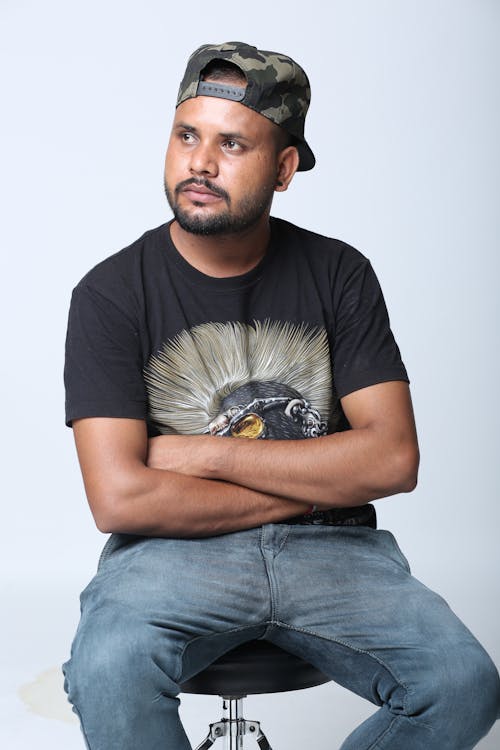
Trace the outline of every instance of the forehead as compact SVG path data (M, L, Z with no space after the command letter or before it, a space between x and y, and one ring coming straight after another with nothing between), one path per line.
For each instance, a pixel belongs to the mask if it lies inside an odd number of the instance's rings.
M198 96L185 101L177 107L174 119L174 127L181 123L192 126L201 131L214 131L226 133L239 132L249 137L272 138L277 126L265 117L240 103L216 97L204 96Z

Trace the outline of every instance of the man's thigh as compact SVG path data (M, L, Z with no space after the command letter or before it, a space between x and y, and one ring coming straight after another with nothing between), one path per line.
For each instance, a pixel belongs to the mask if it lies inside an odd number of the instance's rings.
M81 595L81 619L73 649L92 653L98 644L118 641L125 650L144 654L161 654L161 661L173 679L183 679L199 665L192 665L193 656L207 662L233 645L263 633L270 614L270 598L268 580L259 544L261 532L253 530L204 539L171 539L113 536L104 550L97 573ZM187 647L204 641L207 645L201 650ZM184 654L189 650L188 664L183 664Z
M120 534L115 549L100 564L97 574L84 592L85 597L98 599L104 595L108 604L115 602L149 614L174 627L181 627L194 633L217 631L266 619L269 614L269 596L266 573L259 546L260 534L258 529L208 538L174 539L133 537L129 541Z
M299 651L334 679L377 703L381 702L380 692L385 684L391 691L399 684L417 690L438 661L445 666L455 662L459 670L461 657L482 648L441 597L411 576L408 563L390 532L362 527L293 526L286 544L273 562L278 591L276 606L277 630L267 635L285 647Z

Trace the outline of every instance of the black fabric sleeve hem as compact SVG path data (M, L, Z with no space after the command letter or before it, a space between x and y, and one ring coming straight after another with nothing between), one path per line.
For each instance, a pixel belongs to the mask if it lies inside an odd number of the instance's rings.
M117 418L136 419L146 421L146 415L143 408L137 407L136 409L130 408L117 408L116 404L108 407L101 405L86 404L78 406L72 408L71 412L67 412L65 422L67 427L72 427L72 422L77 419L84 418L100 417L107 418Z
M360 373L349 379L349 383L342 387L336 386L338 398L343 398L351 393L376 384L393 381L401 381L410 383L407 373L402 371L400 368L381 371L375 373L368 371Z

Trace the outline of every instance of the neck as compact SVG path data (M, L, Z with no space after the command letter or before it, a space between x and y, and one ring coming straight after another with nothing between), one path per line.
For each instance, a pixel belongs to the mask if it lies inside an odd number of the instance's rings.
M171 238L177 250L189 264L206 275L221 278L241 275L249 271L258 264L265 254L269 243L270 235L269 215L265 215L258 224L242 232L235 234L209 236L195 235L186 231L174 220L170 227Z

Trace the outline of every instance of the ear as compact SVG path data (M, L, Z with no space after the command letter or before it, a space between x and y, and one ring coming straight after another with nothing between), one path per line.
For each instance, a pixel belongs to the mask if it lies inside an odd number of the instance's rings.
M287 190L297 170L299 163L299 157L297 149L295 146L288 146L279 153L277 158L278 164L277 179L276 177L275 190L277 192L283 192Z

